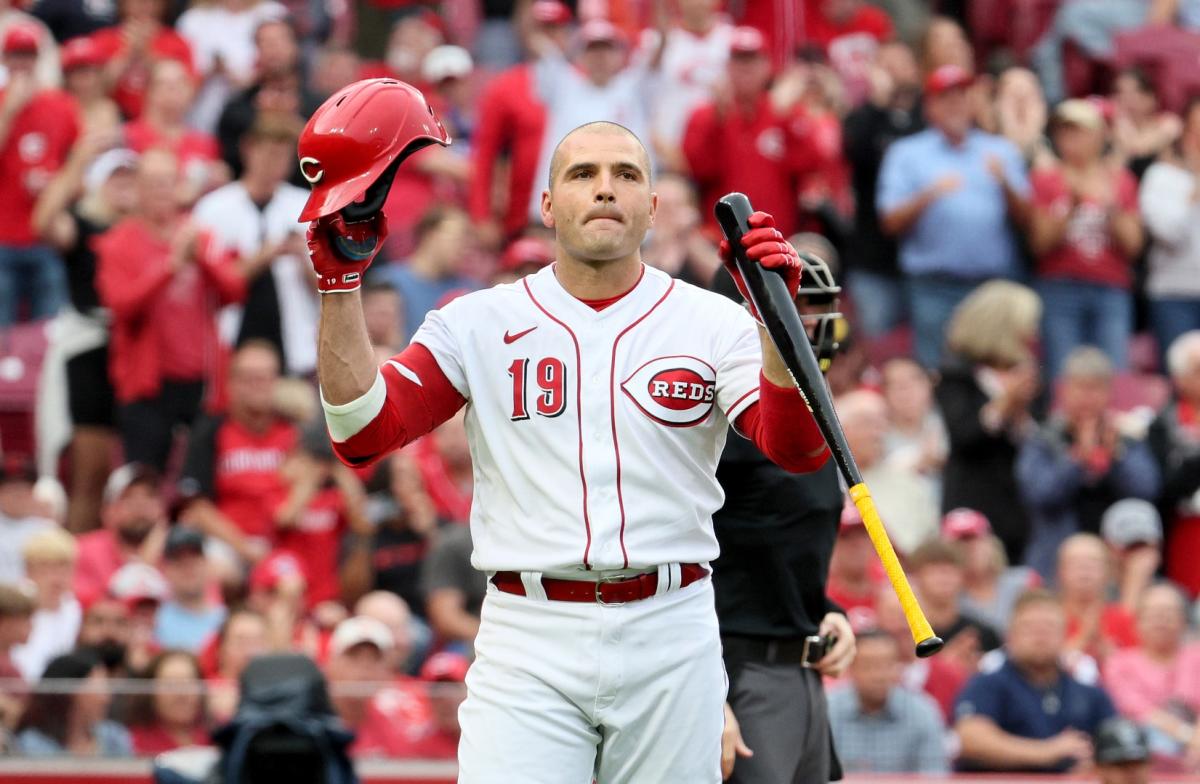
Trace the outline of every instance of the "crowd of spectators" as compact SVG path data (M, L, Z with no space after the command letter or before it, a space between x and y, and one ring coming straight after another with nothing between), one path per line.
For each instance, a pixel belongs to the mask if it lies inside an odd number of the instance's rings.
M38 335L21 363L0 362L0 387L40 368L35 415L0 419L0 723L8 753L142 755L200 742L236 709L239 675L257 654L296 649L321 663L359 755L450 757L486 580L470 566L471 458L461 415L376 467L351 469L333 459L313 378L318 301L297 215L307 192L293 152L302 125L324 98L357 78L396 77L423 88L455 142L422 151L399 169L386 206L392 235L362 289L369 335L381 363L401 349L428 312L467 290L514 280L553 261L552 237L535 219L552 143L574 126L600 118L624 123L645 140L657 171L658 213L644 259L689 283L709 287L720 269L709 207L719 194L740 189L800 243L836 263L845 315L829 380L850 442L945 651L933 660L913 660L902 615L852 507L842 518L829 587L860 633L858 661L830 695L831 726L848 771L1069 770L1091 764L1093 733L1116 712L1142 725L1160 771L1200 771L1200 667L1194 606L1200 587L1200 147L1200 103L1180 99L1173 70L1123 56L1140 29L1186 36L1200 29L1197 4L1188 0L1060 0L1033 41L999 41L972 4L918 0L635 0L301 3L290 0L3 1L0 19L0 336ZM1028 4L980 1L1000 16Z

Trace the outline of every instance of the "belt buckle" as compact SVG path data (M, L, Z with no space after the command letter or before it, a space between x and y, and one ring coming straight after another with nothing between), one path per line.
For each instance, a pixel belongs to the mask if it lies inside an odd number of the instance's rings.
M611 607L621 606L626 603L625 601L609 602L604 600L602 596L601 589L601 584L621 582L629 578L624 575L608 575L602 576L596 580L594 591L595 600L600 606Z

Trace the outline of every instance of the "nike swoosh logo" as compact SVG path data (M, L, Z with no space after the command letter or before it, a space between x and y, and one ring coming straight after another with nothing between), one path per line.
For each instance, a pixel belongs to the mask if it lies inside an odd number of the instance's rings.
M537 329L537 326L533 327L515 334L510 334L507 330L503 337L504 344L510 344L518 340L533 331Z

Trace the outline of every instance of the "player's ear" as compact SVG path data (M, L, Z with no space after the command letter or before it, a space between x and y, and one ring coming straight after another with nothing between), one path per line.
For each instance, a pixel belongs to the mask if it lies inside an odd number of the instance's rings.
M653 226L654 224L658 203L658 193L651 191L650 197L649 226Z
M552 209L551 195L548 189L542 192L540 212L543 225L547 228L554 228L555 224Z

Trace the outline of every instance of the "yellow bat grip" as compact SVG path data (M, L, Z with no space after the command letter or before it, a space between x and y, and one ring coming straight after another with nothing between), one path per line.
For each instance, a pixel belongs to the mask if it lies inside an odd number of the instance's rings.
M866 483L860 483L849 488L848 492L861 516L867 531L901 605L916 645L932 640L935 635L913 592L888 536Z

